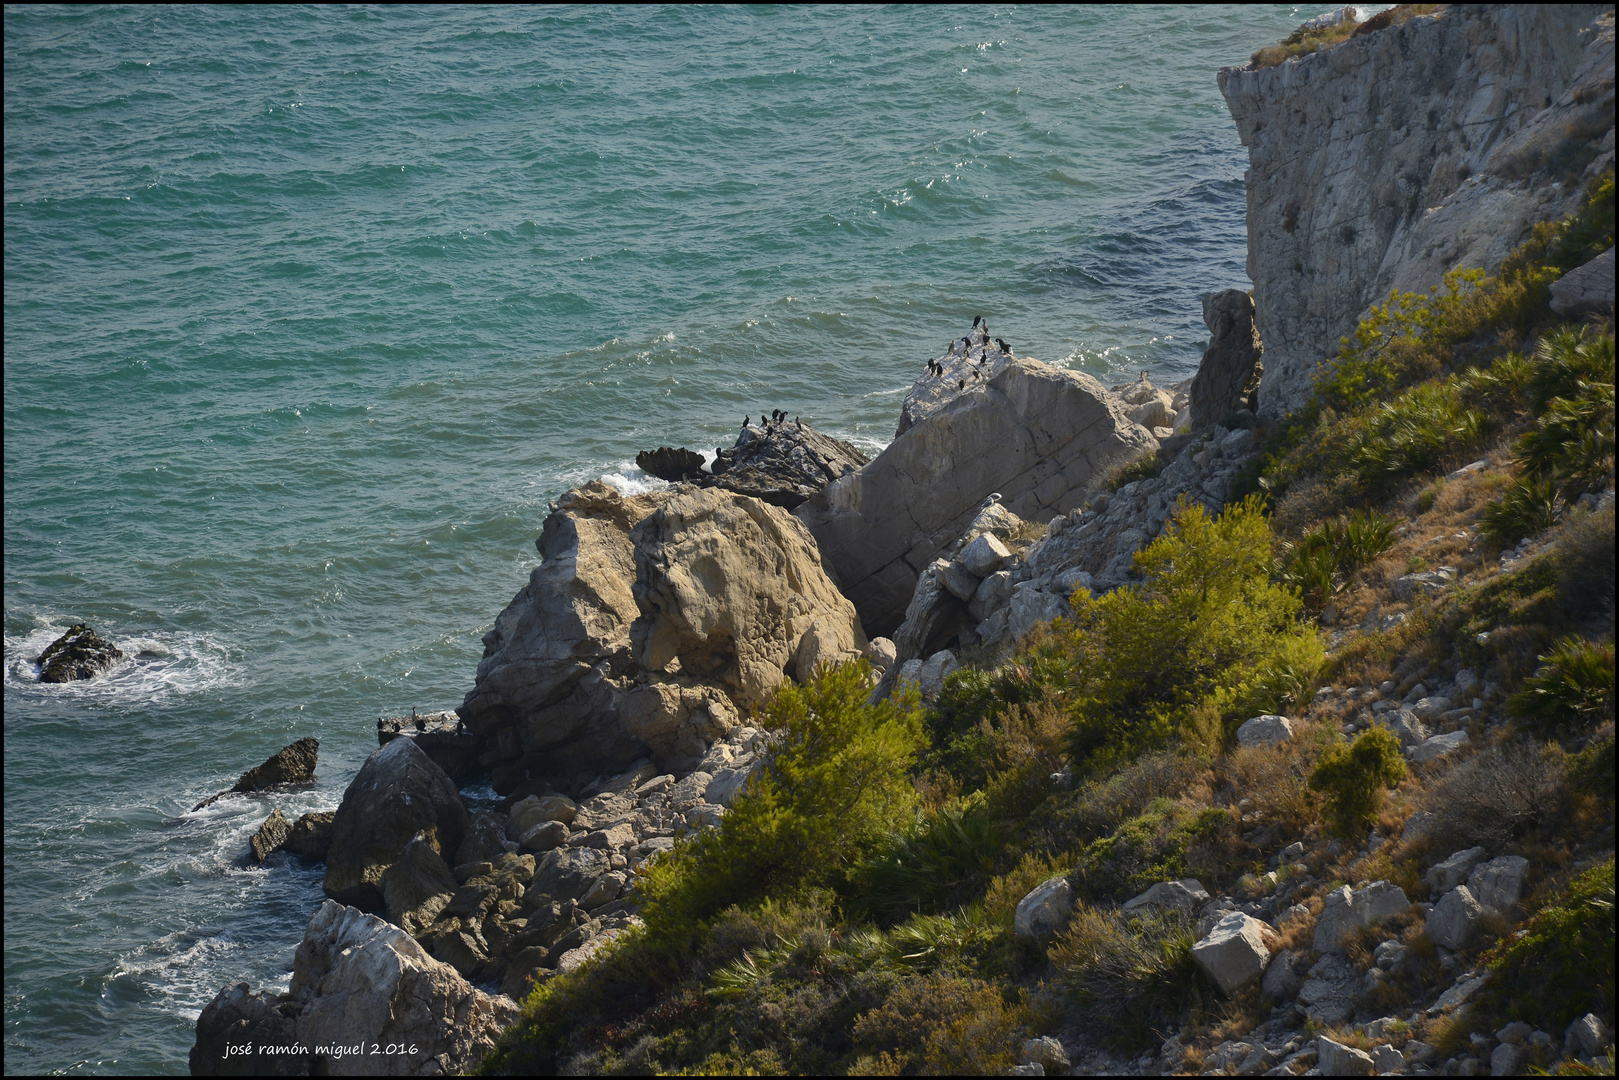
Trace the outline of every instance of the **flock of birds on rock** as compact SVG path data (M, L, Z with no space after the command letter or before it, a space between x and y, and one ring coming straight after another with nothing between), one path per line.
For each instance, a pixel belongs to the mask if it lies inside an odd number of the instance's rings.
M768 416L761 410L760 425L767 430L773 425L786 424L787 416L783 410L771 410ZM971 334L951 344L946 356L956 356L959 348L961 355L966 356L971 348ZM945 366L938 361L930 359L927 363L927 370L930 375L942 378L945 374ZM981 330L987 344L989 340L987 320L980 316L975 316L971 329ZM992 339L1004 355L1013 357L1012 347L999 337ZM752 424L751 415L743 418L742 427L745 431ZM960 378L957 383L958 390L964 390L968 380ZM803 429L802 421L794 416L793 421L799 430ZM981 367L987 362L988 356L981 356L977 363ZM971 375L973 381L981 377L981 372L975 370Z
M767 420L765 412L761 411L760 422L761 426L767 429L773 425L787 423L787 414L782 410L777 409L771 411ZM799 431L804 430L800 417L794 417L793 421ZM742 426L744 430L751 426L751 416L745 416Z

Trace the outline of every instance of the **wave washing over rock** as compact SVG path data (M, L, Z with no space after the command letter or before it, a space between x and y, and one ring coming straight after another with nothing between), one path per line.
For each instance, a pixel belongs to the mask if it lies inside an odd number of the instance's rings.
M736 486L667 447L645 460L689 479L629 497L597 481L556 499L536 541L543 561L487 633L473 688L457 711L388 719L354 783L308 856L325 860L327 901L311 919L286 995L227 986L200 1017L192 1072L317 1071L419 1074L475 1068L530 987L582 963L636 923L637 876L685 834L714 826L771 756L772 735L747 722L784 680L808 681L820 667L865 655L879 677L874 696L909 678L933 698L968 646L1006 652L1036 624L1062 615L1075 588L1107 591L1133 581L1133 557L1183 501L1222 508L1237 470L1255 452L1254 407L1273 415L1301 402L1319 361L1372 300L1452 264L1496 262L1530 224L1561 211L1564 188L1521 178L1568 166L1568 140L1579 138L1576 175L1612 161L1612 20L1596 8L1444 8L1273 68L1224 70L1219 79L1253 158L1249 177L1251 294L1238 288L1211 295L1202 311L1212 337L1196 377L1171 389L1142 380L1114 387L1013 354L976 321L906 394L894 441L871 461L776 416L749 427L717 459L748 477ZM1247 984L1267 968L1274 934L1247 914L1206 905L1194 959L1221 987ZM1335 1003L1352 981L1330 956L1303 975L1289 954L1264 985L1295 980ZM1349 920L1385 901L1378 883L1336 899ZM1105 491L1108 474L1155 454L1154 475ZM1591 131L1591 102L1605 103L1606 137ZM1018 909L1019 924L1036 922L1039 888ZM456 786L489 775L493 799ZM272 814L267 845L290 833Z

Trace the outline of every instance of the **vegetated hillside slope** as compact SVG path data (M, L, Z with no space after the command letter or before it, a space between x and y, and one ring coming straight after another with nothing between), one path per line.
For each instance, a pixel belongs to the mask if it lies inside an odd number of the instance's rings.
M1358 328L1311 403L1272 429L1221 516L1192 506L1137 556L1144 583L1097 597L1076 591L1068 618L1037 628L1001 666L956 671L935 707L910 692L871 704L865 662L826 671L809 687L785 686L758 718L783 735L774 756L720 822L651 863L636 885L644 922L584 965L538 985L485 1071L922 1073L1267 1071L1610 1071L1614 1008L1614 344L1612 315L1564 322L1548 308L1548 285L1613 244L1613 175L1605 175L1577 215L1545 226L1493 276L1454 273L1427 295L1397 294Z

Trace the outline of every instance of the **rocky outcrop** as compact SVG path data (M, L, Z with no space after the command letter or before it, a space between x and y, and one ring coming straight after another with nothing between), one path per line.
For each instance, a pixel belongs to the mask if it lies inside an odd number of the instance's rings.
M102 639L86 624L78 623L73 625L35 658L34 663L40 668L39 681L46 683L62 683L87 679L106 670L125 655L119 649Z
M208 798L193 807L194 812L230 794L237 794L293 785L312 784L318 759L319 740L314 738L304 738L282 749L258 766L245 772L233 787Z
M690 769L739 719L739 712L764 699L785 676L807 678L818 664L856 656L866 643L853 608L825 573L814 539L792 514L754 498L689 486L625 500L606 484L594 483L562 497L537 542L545 560L488 633L476 683L458 713L486 747L481 759L499 792L510 793L526 782L576 788L583 772L617 770L648 758L663 770Z
M1567 318L1590 312L1611 314L1614 308L1615 290L1615 259L1614 250L1611 246L1607 251L1585 264L1565 274L1550 286L1550 306L1555 312Z
M440 853L453 853L468 831L468 816L454 783L409 739L398 739L372 753L346 790L333 820L331 842L326 857L327 869L323 886L328 897L375 912L385 908L383 876L414 838L422 837Z
M1605 10L1599 5L1447 5L1435 11L1273 67L1221 70L1218 81L1251 159L1247 174L1248 268L1266 358L1258 405L1265 415L1279 416L1306 401L1319 363L1336 356L1340 337L1351 332L1370 304L1385 302L1391 290L1428 290L1453 266L1494 269L1536 222L1569 212L1580 200L1583 176L1612 162L1614 105L1612 16L1594 35L1580 32Z
M253 861L261 863L271 854L283 846L291 832L292 825L278 807L261 825L259 829L250 840L250 850Z
M928 361L926 374L915 381L904 400L895 434L896 439L915 425L964 395L976 391L979 385L1003 371L1012 359L1011 354L1001 349L988 335L987 323L982 323L963 338L952 341L941 356Z
M455 710L418 714L412 716L382 717L377 722L379 745L386 745L398 736L412 738L421 750L453 779L460 783L471 780L483 771L480 759L484 747L483 740L463 723Z
M286 995L254 994L245 983L226 988L202 1011L190 1060L192 1075L441 1075L471 1071L493 1047L496 1036L518 1018L518 1006L510 999L476 990L450 966L434 960L408 934L378 918L329 900L314 915L296 952L290 988Z
M701 454L685 448L660 447L653 451L642 451L636 454L636 465L645 472L668 482L678 482L695 477L701 473L704 460Z
M691 478L705 487L715 487L791 510L836 479L865 465L869 459L855 447L796 421L761 419L758 426L745 426L731 450L717 449L711 475L696 474Z
M1023 519L1043 520L1079 507L1107 470L1157 449L1151 432L1129 419L1126 405L1088 376L1020 358L1008 360L986 377L969 381L950 398L926 409L869 465L837 481L794 511L809 527L846 594L855 601L868 634L887 634L902 621L920 575L961 535L990 495L999 493L1007 509Z
M900 662L934 654L934 650L981 646L1005 653L1037 624L1069 614L1069 599L1079 586L1102 593L1134 580L1134 553L1157 536L1182 499L1204 505L1212 515L1221 511L1236 473L1256 449L1252 430L1214 427L1183 445L1179 456L1157 476L1092 496L1086 508L1050 520L1041 538L993 559L975 560L974 549L986 536L996 536L1023 523L995 503L983 509L951 551L946 551L919 576L902 623L893 636Z
M294 822L280 848L312 862L323 862L331 845L332 829L336 811L319 811L304 814Z
M1210 428L1225 421L1227 415L1241 409L1258 412L1258 390L1263 372L1263 348L1255 326L1253 293L1234 289L1212 293L1202 299L1203 318L1212 336L1192 382L1190 396L1192 430Z

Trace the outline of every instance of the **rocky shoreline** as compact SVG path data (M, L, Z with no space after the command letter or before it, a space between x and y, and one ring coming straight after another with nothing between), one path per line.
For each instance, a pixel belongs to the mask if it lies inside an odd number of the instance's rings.
M668 489L627 497L598 480L557 498L535 544L543 560L486 633L472 688L457 709L379 721L378 744L332 813L289 821L275 810L252 843L258 860L281 848L326 865L325 902L310 921L285 995L227 986L201 1014L190 1068L198 1075L463 1072L478 1065L532 986L575 968L635 924L639 875L685 835L714 826L771 756L772 736L748 721L784 680L807 682L823 667L861 658L872 664L874 698L909 680L931 701L968 650L977 663L1004 655L1037 624L1062 615L1075 588L1104 592L1135 581L1132 557L1186 501L1219 511L1256 446L1254 422L1298 405L1339 336L1394 284L1423 282L1431 265L1498 261L1534 222L1552 214L1543 168L1567 169L1567 158L1528 149L1547 130L1572 131L1592 100L1606 100L1607 133L1581 171L1612 166L1612 18L1586 31L1602 7L1450 9L1399 23L1281 67L1222 71L1220 81L1254 161L1249 175L1250 291L1226 290L1204 301L1211 340L1194 379L1161 389L1146 378L1107 389L1090 377L1015 355L978 322L931 361L905 398L894 440L876 459L780 414L746 426L705 472L700 454L667 447L643 454L643 467L673 481ZM1375 145L1343 136L1322 110L1353 90L1356 107L1382 117L1375 87L1406 78L1426 86L1446 56L1475 56L1432 94L1435 109L1460 116L1480 86L1494 86L1488 124L1430 125L1414 110L1406 136ZM1203 914L1198 959L1213 980L1244 980L1272 930L1255 914L1209 904L1206 892L1187 911ZM1383 221L1387 192L1335 193L1319 177L1336 168L1400 178L1421 147L1444 161L1397 201L1417 209ZM232 790L297 781L304 751L290 747ZM1377 882L1333 899L1351 921L1389 901ZM1338 985L1328 957L1305 972L1273 961L1265 978ZM1345 199L1371 200L1369 225L1343 240ZM1031 927L1061 900L1035 891L1018 910ZM497 799L470 799L466 788L487 776ZM1276 152L1277 139L1315 148L1291 159ZM1299 1048L1261 1053L1267 1069ZM1140 904L1180 903L1149 892Z

